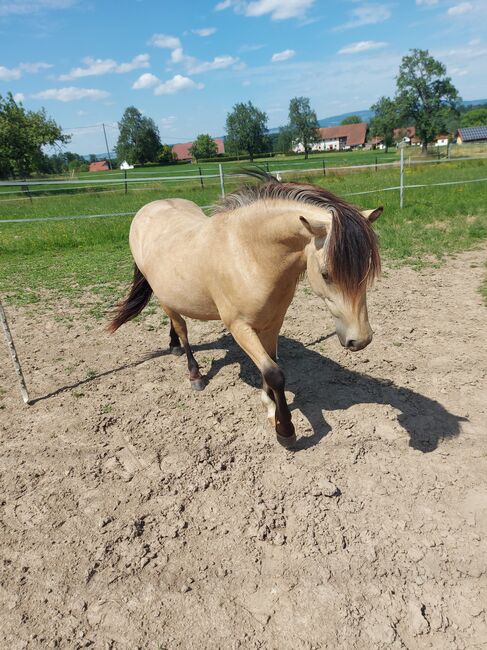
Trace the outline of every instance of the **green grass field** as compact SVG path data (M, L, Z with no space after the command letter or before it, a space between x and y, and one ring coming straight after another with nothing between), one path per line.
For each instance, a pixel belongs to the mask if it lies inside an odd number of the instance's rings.
M24 199L13 201L0 198L0 219L55 217L61 215L77 215L128 212L129 216L104 217L63 221L43 221L31 223L0 224L0 285L7 302L49 304L60 295L67 297L75 304L83 298L89 311L98 316L119 296L122 286L130 280L132 263L127 241L131 215L147 202L159 198L180 196L205 206L218 199L220 182L216 180L201 189L199 182L174 182L155 185L138 190L102 192L93 191L61 196L42 196L31 201ZM438 262L443 256L466 249L487 239L487 197L486 182L405 190L405 209L399 210L399 192L380 189L398 185L399 175L397 168L383 168L375 172L373 168L362 172L321 174L300 173L285 179L315 182L366 209L384 204L384 214L377 223L383 255L392 261L420 266ZM428 165L405 168L405 185L462 181L487 177L487 160L473 160L437 165ZM226 177L227 192L237 186L242 180ZM356 192L372 192L361 196L350 196Z

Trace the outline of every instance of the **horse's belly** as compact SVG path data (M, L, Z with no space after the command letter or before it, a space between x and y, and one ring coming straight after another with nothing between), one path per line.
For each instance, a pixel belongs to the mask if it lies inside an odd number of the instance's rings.
M146 277L161 305L184 316L201 320L220 320L220 314L212 298L206 288L192 278L186 278L183 273L174 270L172 273L148 272Z

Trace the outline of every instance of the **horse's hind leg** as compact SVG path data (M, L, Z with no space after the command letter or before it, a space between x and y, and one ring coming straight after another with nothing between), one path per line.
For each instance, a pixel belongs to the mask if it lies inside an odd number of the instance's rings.
M171 319L170 336L170 340L169 349L171 353L176 356L182 356L184 353L184 349L181 345L180 339L175 330L173 323Z
M171 338L171 351L179 346L181 341L187 356L191 387L195 390L203 390L205 386L205 382L200 373L199 367L189 344L187 328L185 320L178 314L164 308L171 320L171 330L170 334Z

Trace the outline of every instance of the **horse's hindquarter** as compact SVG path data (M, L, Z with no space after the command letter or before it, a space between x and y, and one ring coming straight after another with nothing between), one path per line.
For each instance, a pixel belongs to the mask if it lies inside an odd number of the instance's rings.
M134 218L130 232L130 245L135 262L148 281L156 296L162 305L182 315L202 320L219 319L219 314L205 282L204 267L210 253L205 245L205 227L209 220L198 206L192 202L181 199L173 199L152 202L141 209Z

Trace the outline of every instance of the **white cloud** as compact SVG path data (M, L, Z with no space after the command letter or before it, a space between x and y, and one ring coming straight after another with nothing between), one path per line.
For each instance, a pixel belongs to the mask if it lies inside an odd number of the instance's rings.
M273 54L271 60L273 62L279 62L288 60L294 57L296 53L294 50L290 49L286 49L286 50L276 53Z
M132 89L143 89L150 88L156 85L160 82L159 78L151 73L144 73L136 80L132 86Z
M15 80L20 78L22 73L18 68L8 68L0 65L0 81L8 81Z
M171 131L174 127L174 123L175 123L177 119L176 116L171 115L171 116L164 117L160 118L160 122L163 129L167 131Z
M187 67L189 74L199 74L213 70L224 69L238 62L238 58L230 56L216 56L213 61L205 62L200 62L190 63Z
M49 99L67 102L83 99L98 100L104 99L110 96L110 92L94 89L87 89L75 87L64 87L66 88L50 89L45 90L33 95L34 98L41 99Z
M385 21L390 18L391 14L390 9L385 5L376 4L372 5L366 5L358 7L350 12L352 19L346 23L334 29L347 29L359 27L367 25L377 24Z
M12 1L4 0L0 0L0 16L15 15L23 15L34 14L49 10L54 10L67 9L77 4L78 0L18 0Z
M82 61L86 67L73 68L68 74L60 75L59 79L63 81L90 76L97 76L107 74L116 73L120 74L129 72L137 69L149 67L149 54L140 54L133 58L131 62L118 64L114 59L95 59L92 57L85 57Z
M13 95L13 97L14 101L17 103L23 102L25 99L25 94L20 92Z
M217 56L211 61L199 61L197 58L184 54L183 49L181 47L174 49L171 53L171 63L183 65L188 74L199 74L210 71L219 69L223 69L237 63L240 59L227 55Z
M432 6L438 4L439 0L416 0L416 5L421 6Z
M385 47L388 44L384 42L368 41L361 41L354 43L352 43L342 48L338 52L338 54L354 54Z
M463 2L453 6L448 9L447 14L450 16L456 16L464 14L469 12L473 10L473 5L469 2Z
M196 83L191 79L178 74L171 79L161 84L155 88L154 93L156 95L162 95L175 94L184 90L199 89L204 88L204 85L200 83Z
M16 67L12 68L7 68L3 66L0 66L0 80L5 81L9 81L19 79L22 75L23 72L34 74L41 70L51 68L53 65L42 62L38 62L34 63L19 63Z
M220 11L232 7L237 13L241 13L249 17L259 17L267 14L271 15L272 20L283 20L293 18L304 18L308 9L313 6L315 0L224 0L215 6L215 10Z
M178 37L162 34L154 34L149 41L148 44L159 48L172 49L181 48L181 43Z
M210 28L192 29L191 32L202 37L207 37L215 33L218 30L214 27L208 27Z

